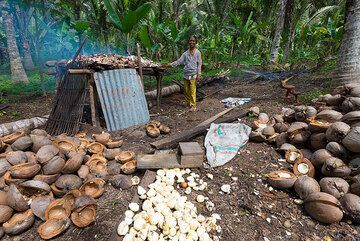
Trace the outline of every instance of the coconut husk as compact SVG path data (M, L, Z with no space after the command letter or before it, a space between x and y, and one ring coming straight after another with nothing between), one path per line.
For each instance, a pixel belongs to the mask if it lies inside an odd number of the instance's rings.
M350 167L352 175L356 175L360 174L360 157L356 158L355 158L351 160L348 164L349 168Z
M115 160L123 164L124 164L134 159L135 157L135 152L131 151L124 151L122 152L118 155L115 157Z
M158 127L154 124L151 124L151 123L147 125L146 128L146 132L148 136L152 138L156 138L160 135L160 131Z
M347 158L349 154L347 150L340 144L336 142L329 142L326 146L326 150L330 152L332 155L341 159L347 159Z
M132 174L136 172L137 168L136 169L137 165L137 161L136 160L132 160L128 162L127 162L121 166L121 171L126 174Z
M157 120L151 120L148 124L154 125L155 127L159 128L161 124L161 122Z
M9 170L10 174L12 178L24 179L28 179L34 177L41 169L41 165L37 164L29 163L23 163L11 167Z
M357 111L360 110L360 97L347 97L342 104L342 110L346 113L353 111Z
M81 184L82 186L82 182L81 178L76 175L72 174L67 174L60 176L56 181L55 183L54 183L57 188L65 192L66 194L66 192L71 190L80 188Z
M40 196L33 199L30 205L30 207L34 214L36 216L42 220L45 221L45 212L47 208L53 200L54 200L52 196L48 195L44 195L46 196Z
M71 219L74 224L78 227L83 228L88 226L95 222L96 218L96 214L97 206L96 202L92 197L88 196L84 195L86 196L81 196L75 199L75 202L73 206L73 211L71 215Z
M11 235L16 235L22 233L28 229L32 226L35 220L35 216L33 214L31 208L26 211L14 214L8 221L3 224L3 227L6 234Z
M276 123L274 126L274 130L278 133L280 133L287 132L287 131L289 127L289 125L283 122L279 122L280 123Z
M310 160L313 154L314 153L310 150L308 149L300 149L300 150L303 155L303 157L309 160Z
M11 134L5 136L1 138L2 142L7 143L5 144L10 144L14 143L17 139L27 134L28 130L19 130L21 131L17 131Z
M298 160L296 161L293 168L293 171L296 176L300 176L305 175L314 178L315 176L315 168L311 162L307 159L303 158L304 159Z
M331 158L326 160L323 165L321 170L324 176L337 177L345 177L350 175L351 171L351 169L340 159L333 157Z
M78 169L77 173L79 177L83 180L87 179L88 176L90 172L90 170L89 166L85 165L83 165Z
M0 205L0 224L1 224L7 221L12 217L13 213L13 209L10 207L6 205Z
M94 134L92 135L96 142L98 142L104 145L105 145L109 142L111 137L109 133L103 133L99 134Z
M34 164L38 164L38 159L37 155L33 152L29 151L26 151L25 153L27 157L27 162L30 163Z
M90 143L87 147L87 149L90 153L95 154L99 154L103 153L105 148L104 147L101 143L97 142L92 142L94 143Z
M330 127L331 123L323 120L311 120L309 124L309 131L313 133L321 133L326 132L326 130Z
M111 177L109 181L113 187L122 189L123 190L130 189L128 188L132 187L132 182L131 177L121 174L117 174L119 175L113 175L115 176Z
M70 226L71 222L69 218L65 218L67 219L52 219L48 220L44 223L39 226L37 230L41 238L46 240L51 239L59 235L67 230Z
M46 163L44 164L42 168L43 174L47 175L51 175L60 173L63 169L66 163L64 159L59 156L56 156L54 157Z
M33 143L32 147L32 151L36 153L37 152L38 152L41 147L48 145L52 145L52 143L50 139L46 136L38 135L31 135L31 139Z
M310 140L311 148L314 150L325 149L325 148L327 144L327 138L325 133L315 133L311 135Z
M35 129L30 132L31 135L44 136L48 136L48 134L45 130L39 129Z
M351 124L360 122L360 111L353 111L351 112L350 112L344 115L341 120L342 121L348 124Z
M264 128L262 132L262 134L266 136L267 137L273 136L276 132L275 131L274 127L272 126L268 126Z
M349 184L342 178L336 177L325 177L321 179L319 183L322 191L328 193L338 199L342 197L344 195L349 192L350 188Z
M340 207L341 206L338 200L330 194L322 192L316 192L308 195L304 202L305 209L310 216L316 220L327 224L339 222L343 217L343 213Z
M79 189L75 189L73 190L72 190L68 192L64 195L62 199L65 201L66 205L68 205L72 207L75 202L75 200L76 198L81 196L82 194Z
M93 197L93 198L97 198L101 196L104 192L105 191L104 184L105 186L105 182L103 179L99 178L95 178L87 181L81 186L79 190L83 195L87 195Z
M282 145L286 143L289 143L290 141L289 137L288 137L287 133L282 133L278 135L275 139L275 141L277 148L281 148ZM295 150L295 147L294 148Z
M59 150L56 146L52 145L44 145L46 146L42 146L36 154L38 158L38 160L40 164L44 164L51 160L54 157L59 153Z
M360 153L360 127L355 127L351 129L351 130L342 141L342 144L349 150L356 153Z
M117 141L110 141L106 143L107 148L112 149L118 148L122 146L123 142L123 140L119 140Z
M56 219L65 219L70 217L71 211L71 206L70 206L62 199L56 199L49 204L45 211L45 220Z
M6 156L6 160L12 165L16 165L20 164L28 162L27 161L27 157L25 153L26 152L20 151L14 151L12 152L7 154Z
M257 142L265 142L267 140L266 136L261 133L262 132L256 131L251 131L251 132L249 136L250 140Z
M299 176L296 181L295 180L294 187L295 191L301 199L305 199L306 197L312 193L316 192L320 192L320 186L318 182L313 178L305 175L306 176Z
M335 122L327 129L326 134L326 138L329 140L327 141L341 142L350 131L351 127L345 123L343 122Z
M21 183L25 181L26 181L26 179L14 178L11 177L10 172L11 171L7 171L3 176L4 181L6 185L16 184L16 185Z
M162 123L159 127L160 133L163 134L169 134L171 131L171 129L167 126L163 124Z
M21 212L27 210L29 207L28 203L20 192L15 185L11 184L9 188L8 192L6 196L7 197L6 202L8 206L19 212Z
M114 149L106 149L104 152L104 157L109 160L114 160L117 155L121 154L121 152L122 152L120 148L116 148Z
M286 170L277 170L271 172L267 175L268 177L268 181L270 184L272 186L279 189L287 189L292 188L297 178L294 174Z
M19 150L23 151L29 148L34 144L29 136L22 136L12 143L11 146L12 150L17 151Z
M11 165L5 158L1 158L3 159L0 159L0 176L2 176L8 171L11 166Z
M333 157L330 152L329 152L325 149L321 149L314 152L311 159L310 159L314 166L318 169L322 168L323 165L326 160L331 158Z
M22 194L27 196L30 197L48 194L51 192L51 188L50 187L47 183L37 180L28 180L18 185L18 188L19 190Z
M72 156L69 160L66 161L65 165L62 170L61 172L65 174L70 174L76 172L81 166L83 162L84 156L84 155L80 153L76 153L76 154Z
M311 135L312 134L308 131L303 130L301 131L295 131L290 134L289 137L292 142L296 144L302 144L306 142L307 142Z
M340 112L333 110L323 110L317 114L316 119L320 120L324 120L328 122L336 122L341 120L343 116Z
M356 195L350 193L346 193L340 200L340 202L344 211L344 212L346 215L348 217L353 221L356 223L360 223L360 197Z
M33 180L37 180L42 181L50 185L54 183L58 178L61 175L59 174L46 175L38 174L40 175L36 175L33 179Z

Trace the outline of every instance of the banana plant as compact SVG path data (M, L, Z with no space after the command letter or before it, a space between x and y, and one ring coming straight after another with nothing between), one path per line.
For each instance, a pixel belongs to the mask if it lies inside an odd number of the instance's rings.
M134 31L136 27L142 20L146 18L152 7L150 3L145 3L141 5L134 10L129 10L129 1L127 0L123 1L123 5L126 11L125 13L122 13L119 8L117 8L115 4L110 0L103 0L104 4L108 12L108 17L111 22L121 33L125 34L126 38L126 43L128 55L131 51L130 46L130 42L132 39Z

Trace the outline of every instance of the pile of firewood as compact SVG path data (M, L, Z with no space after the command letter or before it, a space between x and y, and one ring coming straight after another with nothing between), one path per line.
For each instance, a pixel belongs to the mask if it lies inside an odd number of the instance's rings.
M138 67L138 63L137 56L125 56L114 54L96 54L92 55L80 55L76 60L74 64L78 67L82 68L106 70L110 69L133 68ZM150 60L145 59L141 58L142 67L158 67L159 65ZM67 62L70 63L71 61Z

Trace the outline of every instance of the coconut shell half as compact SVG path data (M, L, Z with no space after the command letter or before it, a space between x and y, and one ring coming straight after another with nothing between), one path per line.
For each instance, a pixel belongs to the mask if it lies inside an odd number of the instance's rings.
M340 202L345 213L350 219L357 223L360 223L360 197L356 195L350 193L346 193L340 200Z
M11 185L10 186L7 195L7 199L6 201L8 206L19 212L21 212L27 210L29 207L28 203L20 192L14 184L13 184Z
M316 151L315 151L310 159L314 166L319 169L322 168L323 165L326 160L331 158L333 157L330 152L329 152L325 149L321 149Z
M311 162L308 159L304 158L300 160L298 160L296 161L293 168L293 171L296 176L300 176L305 175L314 178L315 176L315 168Z
M163 134L168 134L172 131L171 130L168 126L161 124L159 127L160 133Z
M122 152L118 155L115 157L116 162L117 161L118 161L123 164L132 160L135 158L135 152L131 151L124 151Z
M343 217L343 213L340 207L339 201L333 196L327 193L321 192L311 193L304 201L305 209L310 216L316 220L328 224L339 222Z
M77 145L74 141L69 138L59 138L55 140L54 143L57 147L65 153L72 151L76 152L77 150Z
M16 141L11 144L11 148L15 151L19 150L23 151L29 148L34 144L29 136L23 136L19 138Z
M316 119L323 120L327 121L328 122L332 122L330 123L336 122L341 120L343 116L340 112L333 110L323 110L317 114Z
M156 138L160 135L160 131L158 127L156 125L152 124L148 124L146 127L146 132L148 136L152 138Z
M49 204L45 211L45 220L56 219L65 219L70 217L71 211L71 206L68 205L68 203L66 203L64 199L56 199Z
M356 153L360 153L360 127L353 127L351 130L342 141L342 144L349 150Z
M324 132L330 127L331 123L323 120L312 120L309 124L309 131L313 133L322 133Z
M321 179L319 183L322 191L328 193L338 199L342 197L344 195L349 192L350 188L349 184L342 178L336 177L325 177Z
M9 170L10 174L12 178L27 179L34 177L40 170L42 165L30 163L23 163L11 167Z
M33 179L33 180L37 180L42 181L50 185L54 183L58 178L61 175L59 174L45 175L39 174L41 175L36 175Z
M25 135L27 131L25 130L22 130L15 132L11 134L7 135L3 137L2 136L2 141L7 144L12 144L14 142L19 138Z
M121 168L120 168L123 173L128 174L132 174L136 172L137 168L137 160L132 160L130 161L129 161L122 165Z
M100 197L104 192L105 190L104 185L105 187L105 182L103 179L99 178L94 178L85 182L79 189L82 194L85 195L92 196L90 197L96 198Z
M38 158L39 163L44 164L49 161L59 153L59 149L56 146L52 145L45 145L40 148L36 154Z
M100 175L103 174L107 173L107 162L106 158L97 156L92 156L86 163L86 165L89 166L90 173L95 173Z
M94 137L95 141L100 143L104 145L108 143L110 141L110 137L111 137L109 133L103 133L99 134L93 134L93 139Z
M117 155L121 154L121 152L122 152L120 148L116 148L114 149L106 149L104 152L104 157L109 160L114 160Z
M285 158L287 162L292 164L296 162L298 160L299 160L303 159L303 155L301 151L297 149L290 149L285 152Z
M10 171L7 171L3 176L4 183L7 185L15 184L19 184L25 181L26 181L26 179L12 178L10 174Z
M277 171L273 171L268 174L268 181L270 184L272 186L279 189L287 189L293 187L294 184L297 178L294 174L288 171L284 170L275 170Z
M8 221L3 224L3 227L6 234L11 235L16 235L21 233L25 231L30 228L33 224L35 220L35 217L30 208L26 211L14 214Z
M107 148L112 149L121 147L123 143L123 140L120 140L116 141L110 141L106 143Z
M46 240L51 239L59 235L65 231L70 227L71 222L69 218L65 218L67 219L52 219L48 220L44 223L39 226L37 230L41 238Z
M64 159L59 156L55 156L45 164L42 168L43 174L47 175L51 175L60 173L64 167L66 163Z
M50 186L46 183L42 181L36 180L28 180L18 185L18 188L21 193L29 197L47 194L51 192L51 190Z
M350 175L351 171L351 170L341 159L333 157L334 158L327 159L324 163L321 170L324 176L333 177L345 177Z
M11 166L11 164L4 158L0 158L0 176L3 176L8 170Z
M101 143L97 142L92 142L94 143L90 143L87 147L88 151L93 154L97 154L105 152L104 151L104 147Z
M309 194L316 192L320 192L320 188L319 184L314 178L307 176L301 176L295 181L294 186L295 191L301 199L305 199Z
M84 156L82 153L75 153L71 158L67 160L62 170L62 173L67 174L73 173L77 171L81 166L83 162Z
M44 195L46 196L40 196L33 199L30 205L32 212L33 210L34 215L41 219L41 220L45 221L45 212L47 208L54 199L50 196L48 195Z
M15 165L25 163L27 162L27 157L25 153L26 152L20 151L13 151L15 152L11 152L6 155L6 159L11 165Z
M96 202L92 197L85 195L79 197L75 199L75 202L73 206L73 211L71 215L71 220L77 227L82 228L86 227L90 225L95 222L96 218L96 214L97 206Z
M5 222L9 220L13 214L13 209L10 207L6 205L0 205L0 224Z

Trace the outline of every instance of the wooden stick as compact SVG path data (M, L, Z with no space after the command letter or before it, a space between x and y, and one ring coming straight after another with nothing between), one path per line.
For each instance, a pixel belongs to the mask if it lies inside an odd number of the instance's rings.
M147 191L149 190L148 186L155 181L156 177L156 172L148 170L147 169L139 185ZM138 193L136 188L136 190L133 197L131 202L138 203L140 201Z
M160 108L161 106L161 98L162 92L161 94L162 90L162 75L158 73L157 73L156 77L157 83L157 108Z
M243 111L241 112L237 111L231 115L230 116L219 119L218 118L224 115L228 112L234 108L231 108L218 114L216 116L212 117L193 128L182 132L154 142L149 144L154 148L159 149L172 148L177 146L179 142L186 141L188 141L197 136L205 132L211 123L215 122L216 123L227 123L232 122L238 119L238 118L245 117L247 113L247 111Z
M90 97L89 95L90 100L90 104L91 114L92 125L96 127L96 117L95 110L96 112L95 105L94 88L94 81L93 77L90 77L88 82L89 84L89 91Z
M138 61L139 75L144 89L143 73L142 69L141 56L141 52L140 45L141 44L137 43L137 57Z
M87 69L69 69L68 72L70 74L93 74L94 72L93 70Z

